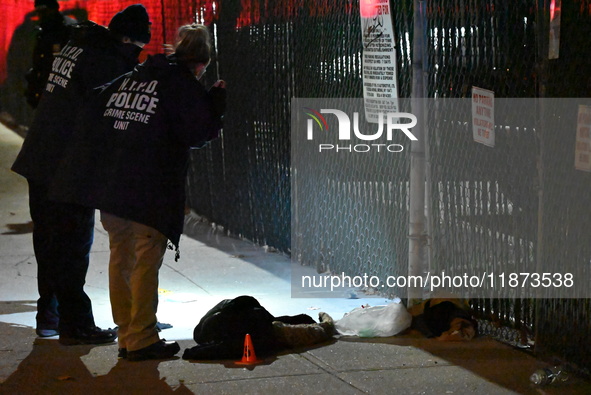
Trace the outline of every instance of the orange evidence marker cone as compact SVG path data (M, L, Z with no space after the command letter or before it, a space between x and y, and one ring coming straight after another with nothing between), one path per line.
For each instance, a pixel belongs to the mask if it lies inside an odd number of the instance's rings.
M250 335L246 333L244 344L244 352L241 361L237 361L234 363L241 365L246 365L257 364L263 362L263 360L257 359L255 351Z

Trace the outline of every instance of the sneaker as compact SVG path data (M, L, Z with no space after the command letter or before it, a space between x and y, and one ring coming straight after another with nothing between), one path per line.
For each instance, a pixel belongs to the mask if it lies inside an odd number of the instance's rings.
M42 337L51 337L59 335L59 331L56 329L47 329L37 328L36 331L37 336Z
M127 352L127 359L130 361L139 361L151 359L167 359L172 357L180 351L180 347L178 343L173 341L168 343L165 339L162 339L157 342L151 345L141 349Z
M98 327L92 327L90 328L79 328L69 331L62 330L60 334L59 342L64 345L98 344L109 343L115 341L117 337L117 331L112 329L102 329Z

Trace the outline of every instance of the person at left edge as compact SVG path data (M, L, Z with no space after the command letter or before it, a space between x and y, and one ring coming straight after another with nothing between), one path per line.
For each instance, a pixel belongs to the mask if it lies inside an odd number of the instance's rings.
M57 0L35 0L35 10L39 18L39 25L37 29L35 46L33 51L32 66L25 76L27 83L25 94L27 102L32 108L36 108L46 85L47 79L51 71L54 58L68 42L70 37L70 29L77 21L59 12L60 7Z
M144 6L135 4L114 15L107 28L91 22L85 22L73 28L70 40L53 62L51 71L33 121L20 151L12 167L13 171L25 177L28 181L30 214L34 224L33 243L38 269L37 335L50 336L58 334L61 344L95 344L111 342L117 338L117 331L110 329L101 329L95 325L91 301L84 289L94 231L94 210L86 207L52 201L48 196L49 187L54 180L55 172L63 158L66 147L77 132L77 117L82 111L85 98L93 88L102 85L131 70L138 64L138 58L143 46L149 42L151 37L149 16Z

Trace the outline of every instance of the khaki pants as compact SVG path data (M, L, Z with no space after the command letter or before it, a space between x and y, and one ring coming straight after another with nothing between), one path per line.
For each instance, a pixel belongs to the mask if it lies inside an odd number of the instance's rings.
M158 301L158 273L162 263L167 244L167 238L162 234L153 228L103 212L101 212L101 221L104 228L109 234L110 250L109 275L109 289L113 318L118 327L119 348L125 348L129 351L139 350L159 341L159 336L156 328L157 320L156 316Z

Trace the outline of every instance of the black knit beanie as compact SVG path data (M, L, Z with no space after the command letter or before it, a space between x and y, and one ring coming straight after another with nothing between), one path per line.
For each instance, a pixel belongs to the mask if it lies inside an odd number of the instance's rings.
M108 27L111 32L116 36L121 37L128 37L132 40L141 42L146 44L150 42L151 35L150 30L151 23L147 12L144 6L140 4L136 4L127 7L122 11L116 14L111 20Z
M35 0L34 4L35 8L44 6L45 7L52 9L59 10L59 4L57 0Z

